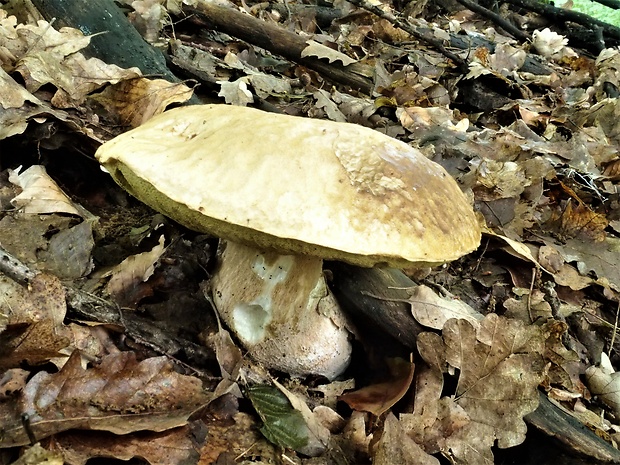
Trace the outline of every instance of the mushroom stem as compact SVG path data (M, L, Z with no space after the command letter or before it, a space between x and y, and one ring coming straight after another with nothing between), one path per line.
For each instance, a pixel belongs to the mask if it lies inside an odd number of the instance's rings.
M319 374L331 379L342 373L348 364L351 352L351 345L344 315L325 283L322 270L323 259L294 255L282 255L272 251L261 250L230 241L221 241L218 268L212 279L213 300L222 319L256 360L266 366L295 375Z

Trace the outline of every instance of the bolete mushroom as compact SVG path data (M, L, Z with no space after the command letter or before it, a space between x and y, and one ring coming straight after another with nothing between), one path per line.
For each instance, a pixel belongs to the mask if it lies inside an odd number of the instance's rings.
M403 268L436 265L456 259L478 247L481 231L472 208L454 180L441 167L410 146L371 129L350 124L268 113L249 108L221 105L201 105L173 109L102 145L95 155L120 186L140 200L191 229L229 240L221 251L219 269L212 280L214 302L222 318L258 361L293 374L317 373L333 378L346 367L351 348L337 305L329 293L322 274L322 259L340 260L366 267L379 265ZM298 351L291 355L286 350L292 346Z

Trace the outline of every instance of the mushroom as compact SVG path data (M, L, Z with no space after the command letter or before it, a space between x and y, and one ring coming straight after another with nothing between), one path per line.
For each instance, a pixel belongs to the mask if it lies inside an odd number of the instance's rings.
M444 169L407 144L358 125L267 113L251 108L220 105L200 105L172 109L102 145L95 156L121 187L148 205L193 230L228 239L220 248L218 269L212 279L213 298L219 314L257 361L295 375L314 373L333 378L346 368L351 349L344 319L326 285L321 268L323 259L338 260L365 267L382 266L405 268L436 265L456 259L478 247L481 229L466 197Z

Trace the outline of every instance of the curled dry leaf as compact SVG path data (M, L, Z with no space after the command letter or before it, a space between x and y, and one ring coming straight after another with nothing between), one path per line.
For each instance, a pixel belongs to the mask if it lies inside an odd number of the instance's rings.
M612 181L616 181L620 180L620 158L612 161L605 165L602 174L607 177Z
M526 244L522 243L503 235L497 234L490 229L484 226L483 231L486 235L495 237L505 242L509 247L508 252L516 255L523 259L531 262L537 266L537 267L541 267L541 265L532 253L532 252Z
M436 337L422 338L423 343L418 348L423 358L429 362L433 368L428 376L437 378L437 382L427 382L426 387L436 392L424 394L425 404L422 408L417 404L424 389L416 394L416 409L408 421L427 452L439 451L456 457L460 463L493 463L491 447L496 441L500 448L512 447L523 442L527 428L522 418L538 406L538 394L537 387L542 378L542 360L543 340L540 330L533 326L526 326L518 321L491 314L483 319L478 330L465 320L449 320L443 328L443 338ZM460 371L454 397L440 398L442 384L441 379L446 364ZM445 432L443 438L437 435L437 431ZM436 412L434 423L429 415Z
M141 253L128 257L115 267L106 288L107 292L114 297L117 303L122 306L130 306L134 305L143 297L144 289L141 296L136 294L140 294L138 287L140 283L146 282L152 275L155 269L155 265L165 250L164 243L164 235L159 238L158 244L149 251Z
M199 456L198 450L205 438L197 431L189 425L169 431L156 433L152 432L144 432L122 435L121 436L99 431L70 431L55 436L53 443L55 450L61 452L64 462L73 465L86 465L90 459L99 458L105 460L115 459L127 461L138 457L151 465L179 465L198 462Z
M436 329L441 329L447 321L453 318L461 318L466 320L476 327L483 316L478 312L464 302L455 298L445 297L441 297L430 288L424 285L420 285L414 289L411 296L408 301L411 305L413 317L420 323L425 326Z
M586 383L592 394L598 396L601 401L610 408L616 416L620 414L620 372L615 371L606 353L601 353L601 362L599 366L595 366L589 367L586 371Z
M39 165L34 165L21 173L19 169L14 171L10 171L9 178L10 182L22 188L22 192L11 200L11 204L25 213L30 214L66 213L78 216L80 216L79 211L67 195L63 192L52 178L47 173L44 166Z
M82 368L79 351L75 351L64 366L58 373L39 372L29 381L16 402L11 405L0 405L0 421L4 426L0 446L7 447L28 444L30 440L22 424L22 418L27 418L32 432L38 440L69 429L102 430L122 434L143 430L162 431L184 425L190 414L209 400L198 378L181 375L173 371L172 363L165 357L155 357L138 362L133 352L123 352L109 355L93 368Z
M174 103L181 103L187 101L194 91L182 83L172 83L163 79L135 78L137 79L124 80L114 85L106 87L103 91L90 98L102 105L109 112L115 115L122 124L126 124L132 127L138 127L156 115L162 113L167 106Z
M413 377L415 365L402 359L395 358L388 360L389 367L391 374L390 380L380 383L370 385L354 391L343 394L339 399L345 402L352 408L359 411L366 411L378 416L385 412L389 409L405 395L411 384Z

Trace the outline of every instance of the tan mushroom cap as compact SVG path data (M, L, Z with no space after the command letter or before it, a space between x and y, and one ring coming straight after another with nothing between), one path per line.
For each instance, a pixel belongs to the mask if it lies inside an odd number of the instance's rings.
M173 109L102 145L95 155L119 184L138 199L193 230L285 253L311 255L366 266L381 264L397 267L410 267L451 261L475 249L480 243L480 229L472 208L456 183L441 166L427 159L416 149L376 131L357 125L268 113L249 108L220 105L201 105Z

